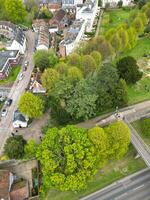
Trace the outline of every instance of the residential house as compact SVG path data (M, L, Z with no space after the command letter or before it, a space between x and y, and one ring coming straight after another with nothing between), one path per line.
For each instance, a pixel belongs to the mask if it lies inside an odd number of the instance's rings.
M68 22L65 15L66 15L65 11L62 9L60 9L60 10L56 12L52 19L49 20L49 32L52 33L59 31L57 30L62 30L66 27L68 26Z
M18 27L10 22L4 21L0 21L0 35L2 35L8 39L9 40L6 47L7 50L17 50L22 54L24 54L26 49L26 38L24 33L21 28Z
M40 9L46 8L50 11L54 13L55 12L59 10L60 8L61 10L61 6L62 2L61 0L41 0L40 3Z
M46 90L39 81L35 80L34 79L31 83L29 90L35 94L45 94L46 92Z
M80 41L83 36L85 31L86 21L84 20L75 20L68 30L67 31L65 35L63 40L60 42L59 47L59 52L62 57L66 57L67 56L71 53L72 53L75 48L78 47Z
M13 121L13 127L16 128L24 128L28 126L28 123L29 119L17 110L14 112Z
M21 56L19 51L17 50L8 50L4 51L1 51L0 54L0 79L3 79L8 76L11 70L11 68L19 63Z

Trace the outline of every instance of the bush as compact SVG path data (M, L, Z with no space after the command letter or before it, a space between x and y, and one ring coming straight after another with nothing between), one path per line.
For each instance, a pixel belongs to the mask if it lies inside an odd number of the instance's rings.
M150 24L148 25L147 25L144 31L146 33L150 33Z

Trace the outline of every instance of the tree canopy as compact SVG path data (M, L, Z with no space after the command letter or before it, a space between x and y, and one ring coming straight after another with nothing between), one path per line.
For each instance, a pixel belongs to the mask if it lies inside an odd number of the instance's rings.
M33 94L29 92L25 92L21 97L19 101L19 109L22 113L26 115L30 118L38 118L42 116L44 111L44 102L40 97Z
M72 126L67 126L61 129L55 128L48 129L48 130L41 144L38 148L37 154L37 158L40 162L42 166L43 182L42 180L43 186L43 190L49 189L53 187L59 189L63 191L68 190L74 191L78 191L86 187L87 182L95 173L97 169L96 162L95 152L93 146L88 138L87 132L83 129Z

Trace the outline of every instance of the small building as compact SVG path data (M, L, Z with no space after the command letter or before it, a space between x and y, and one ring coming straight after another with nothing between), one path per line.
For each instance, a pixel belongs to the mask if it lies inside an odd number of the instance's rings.
M46 92L45 88L43 87L41 83L40 83L36 80L34 80L31 84L29 90L35 94L45 94Z
M83 0L62 0L62 8L70 7L77 6L83 4Z
M86 21L84 20L75 20L74 22L67 31L65 35L63 40L60 42L59 47L59 52L62 57L66 57L67 56L71 53L72 53L75 48L78 47L79 43L83 36L85 31Z
M8 50L0 52L0 79L3 79L8 76L11 70L11 68L18 64L20 60L21 56L19 51L17 50Z
M13 127L16 128L24 128L28 126L28 123L29 119L17 110L14 112L13 121Z

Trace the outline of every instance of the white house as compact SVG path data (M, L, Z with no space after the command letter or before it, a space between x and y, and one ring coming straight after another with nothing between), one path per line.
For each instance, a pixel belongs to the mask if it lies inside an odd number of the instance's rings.
M28 126L28 123L29 119L18 111L17 109L14 113L13 120L13 127L16 128L24 128Z
M62 8L71 7L83 4L83 0L62 0Z
M59 45L59 52L62 57L64 57L68 55L77 47L78 47L79 43L80 43L81 39L83 36L85 31L86 21L84 20L75 20L73 24L71 25L66 34L64 38L65 39L61 41Z
M97 13L98 5L98 1L96 0L87 0L81 8L77 8L76 17L76 19L84 19L86 22L86 31L89 32L92 30L93 24Z

